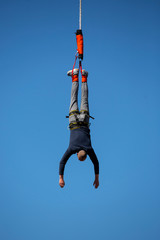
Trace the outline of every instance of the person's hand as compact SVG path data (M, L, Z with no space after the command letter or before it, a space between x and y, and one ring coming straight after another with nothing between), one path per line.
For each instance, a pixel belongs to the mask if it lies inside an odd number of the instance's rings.
M59 184L62 189L65 185L65 183L63 179L63 176L60 176L59 183Z
M97 175L99 174L95 175L95 179L93 185L94 187L95 185L96 190L98 188L99 184L99 175Z

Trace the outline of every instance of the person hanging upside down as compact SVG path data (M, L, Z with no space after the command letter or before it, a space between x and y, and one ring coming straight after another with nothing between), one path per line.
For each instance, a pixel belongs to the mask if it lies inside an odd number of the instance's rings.
M64 171L65 165L72 154L78 153L77 154L77 156L80 161L84 161L87 157L87 155L89 156L94 166L95 178L93 185L97 188L98 188L99 184L99 163L96 155L92 147L91 142L89 125L89 120L90 116L89 115L88 92L88 86L87 82L88 72L84 70L82 70L82 74L81 97L81 104L80 111L79 113L78 106L78 94L79 82L78 77L79 73L79 69L76 69L68 71L67 75L72 77L71 101L70 103L69 114L70 141L69 146L62 158L59 165L59 185L63 188L65 184L64 179Z

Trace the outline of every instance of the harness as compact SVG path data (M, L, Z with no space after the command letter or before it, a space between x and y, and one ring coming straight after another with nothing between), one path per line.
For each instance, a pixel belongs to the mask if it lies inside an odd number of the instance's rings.
M81 110L80 112L77 110L75 110L71 112L68 114L70 115L65 117L68 118L73 115L74 115L74 116L76 120L75 122L71 122L69 125L69 129L72 130L78 128L82 127L80 126L85 126L89 128L90 124L90 123L84 121L80 121L78 117L78 115L83 114L87 115L89 118L95 119L94 117L90 116L88 111L84 110Z

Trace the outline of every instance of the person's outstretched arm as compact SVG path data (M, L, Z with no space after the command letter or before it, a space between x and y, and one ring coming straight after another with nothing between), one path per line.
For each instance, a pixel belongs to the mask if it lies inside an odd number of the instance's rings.
M95 178L93 185L94 185L96 189L98 188L99 184L99 162L95 153L93 149L93 147L88 153L89 156L94 166Z
M60 187L61 187L63 188L65 184L63 176L64 174L64 169L66 164L68 160L72 154L72 153L71 149L68 148L64 154L60 162L59 167L59 183Z

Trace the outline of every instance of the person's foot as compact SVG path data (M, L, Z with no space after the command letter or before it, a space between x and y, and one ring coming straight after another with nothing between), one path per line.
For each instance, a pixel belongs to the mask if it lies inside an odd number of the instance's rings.
M79 73L79 69L74 69L73 71L73 75L78 75ZM72 76L72 70L69 70L67 73L68 76Z
M83 69L82 72L82 76L84 76L88 77L88 72Z

